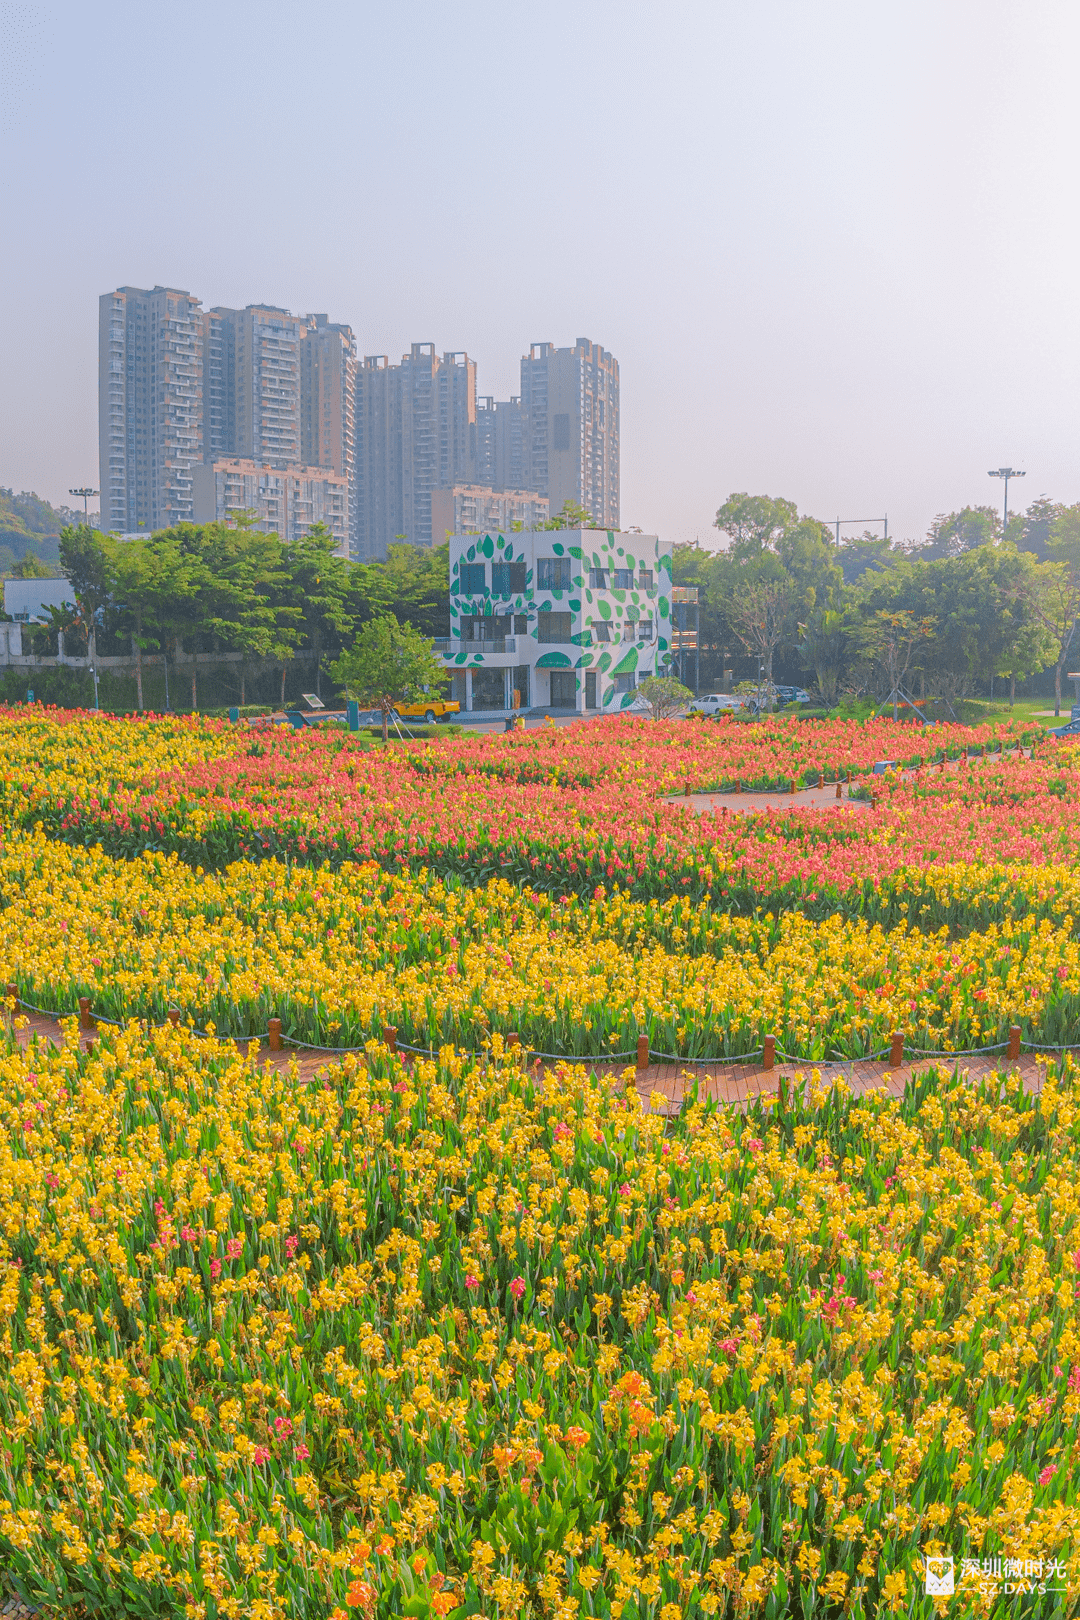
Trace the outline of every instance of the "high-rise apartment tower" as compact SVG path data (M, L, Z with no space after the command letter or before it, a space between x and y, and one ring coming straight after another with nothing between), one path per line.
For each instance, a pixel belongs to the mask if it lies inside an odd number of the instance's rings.
M301 461L306 467L326 469L347 481L348 528L351 555L358 556L358 518L355 458L356 340L349 325L330 323L324 313L309 316L303 328L300 351L301 369Z
M388 545L401 538L423 546L443 538L432 534L432 490L473 482L473 458L476 452L476 366L464 352L447 352L439 360L431 343L414 343L399 365L391 366L385 355L367 356L356 374L356 447L358 526L358 555L362 561L385 557Z
M151 531L193 518L193 467L203 458L203 318L198 301L185 291L158 286L150 290L123 286L99 299L99 481L102 528L124 532Z
M523 487L547 495L551 513L557 516L568 499L586 509L598 527L618 531L620 511L619 468L619 366L612 354L587 339L579 338L574 348L557 348L549 343L536 343L521 361L521 390Z

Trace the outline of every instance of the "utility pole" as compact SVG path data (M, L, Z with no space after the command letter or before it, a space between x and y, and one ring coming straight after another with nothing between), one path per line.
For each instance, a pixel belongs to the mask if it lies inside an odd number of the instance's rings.
M1010 478L1021 478L1026 476L1026 472L1006 467L1002 467L996 470L989 470L988 475L992 477L997 477L1004 480L1003 527L1002 539L1006 537L1007 527L1008 497L1008 483Z

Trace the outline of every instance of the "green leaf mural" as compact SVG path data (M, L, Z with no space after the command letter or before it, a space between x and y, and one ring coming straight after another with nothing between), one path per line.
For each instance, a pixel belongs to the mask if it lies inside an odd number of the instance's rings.
M636 670L638 665L638 648L632 645L614 667L613 674L617 675L630 673Z
M571 659L564 652L552 651L542 655L537 662L537 668L571 668Z
M604 598L600 598L597 603L600 616L605 620L610 620L612 617L612 611L610 603Z

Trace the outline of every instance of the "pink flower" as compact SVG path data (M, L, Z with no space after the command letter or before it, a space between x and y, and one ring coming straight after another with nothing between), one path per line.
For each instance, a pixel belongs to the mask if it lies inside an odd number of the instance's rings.
M762 1151L763 1143L759 1138L748 1139L747 1146L750 1152L755 1153Z
M263 1446L256 1446L253 1455L253 1461L258 1466L265 1464L269 1459L271 1454L268 1448Z
M526 1291L526 1283L523 1278L517 1277L509 1285L510 1292L516 1300L520 1300L524 1295Z
M243 1239L238 1238L233 1238L228 1241L226 1248L226 1257L230 1260L234 1260L240 1257L243 1251L244 1245Z
M196 1231L188 1225L182 1226L180 1235L182 1240L187 1243L193 1244L197 1241L198 1235Z
M294 1456L299 1461L307 1460L310 1456L310 1452L308 1446L302 1442L294 1447Z
M1047 1485L1053 1478L1056 1470L1053 1465L1049 1465L1040 1472L1038 1478L1039 1484L1043 1486Z
M631 1189L630 1184L624 1182L620 1187L619 1191L621 1197L628 1197L631 1193Z
M276 1432L280 1438L287 1438L292 1434L294 1426L291 1420L285 1417L278 1417L274 1422L274 1427Z
M473 1290L479 1288L479 1280L471 1273L465 1277L465 1285L467 1289Z
M285 1251L288 1258L293 1258L297 1252L298 1246L298 1239L294 1236L289 1235L285 1240Z
M884 1278L884 1271L877 1269L868 1273L868 1278L870 1282L876 1285L881 1283Z
M210 1261L210 1274L213 1281L221 1277L222 1267L221 1261L215 1258Z

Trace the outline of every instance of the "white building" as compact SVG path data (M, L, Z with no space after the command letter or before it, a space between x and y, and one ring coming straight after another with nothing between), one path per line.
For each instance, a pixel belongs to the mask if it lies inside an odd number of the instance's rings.
M4 611L6 616L18 623L45 622L48 617L47 608L75 607L74 595L70 584L66 578L54 579L5 579L4 584Z
M631 705L640 679L666 670L670 649L670 556L655 535L599 530L533 530L454 535L450 541L450 638L435 643L452 677L452 694L466 710L510 710L516 707L613 712Z

